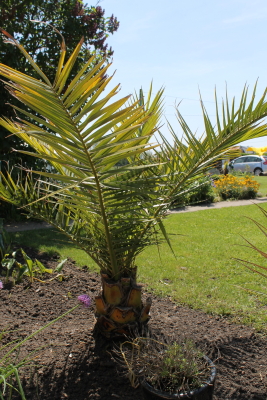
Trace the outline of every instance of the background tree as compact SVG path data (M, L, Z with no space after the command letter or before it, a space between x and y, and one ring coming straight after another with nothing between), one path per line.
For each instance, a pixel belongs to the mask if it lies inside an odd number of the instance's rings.
M113 51L106 42L107 37L118 29L119 23L115 16L105 17L105 10L98 6L89 6L80 0L2 0L0 8L0 26L18 39L22 45L26 47L28 52L51 81L54 76L53 72L57 67L60 51L61 38L49 27L45 24L34 23L30 20L45 21L58 29L64 37L69 54L73 51L80 39L84 36L84 42L79 56L69 79L76 75L80 68L93 52L97 54L97 59L105 57L109 59L112 55ZM25 149L25 145L17 136L10 136L4 128L0 126L0 163L0 171L5 169L5 161L9 161L10 166L18 164L29 167L36 167L36 160L32 157L12 152L12 148ZM0 37L0 62L24 73L30 73L37 77L16 46L6 45L4 37ZM10 100L10 96L4 88L4 83L0 81L0 114L11 118L15 118L15 112L8 104Z

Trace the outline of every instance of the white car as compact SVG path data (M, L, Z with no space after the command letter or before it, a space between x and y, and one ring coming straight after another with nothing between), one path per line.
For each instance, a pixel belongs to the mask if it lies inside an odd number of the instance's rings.
M242 156L237 158L233 160L229 163L229 167L234 170L244 172L250 172L255 174L253 175L259 175L263 173L267 172L267 156L249 155L245 155L247 156Z

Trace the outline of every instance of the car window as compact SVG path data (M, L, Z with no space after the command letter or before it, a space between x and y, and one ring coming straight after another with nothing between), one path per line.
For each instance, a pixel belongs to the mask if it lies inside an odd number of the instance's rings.
M261 158L256 156L253 157L252 155L251 157L247 157L246 160L246 162L261 162Z
M245 162L245 161L247 157L239 157L241 158L238 158L232 162L236 163L241 163Z

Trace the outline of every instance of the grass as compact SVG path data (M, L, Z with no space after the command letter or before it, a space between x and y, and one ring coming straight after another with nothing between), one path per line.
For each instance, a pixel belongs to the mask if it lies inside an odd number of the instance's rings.
M178 303L183 304L212 313L229 316L236 322L252 324L258 329L265 329L267 320L267 296L257 296L249 290L267 293L267 280L257 274L253 273L232 258L234 257L244 259L266 266L265 260L258 254L245 246L245 242L241 235L249 240L264 251L266 240L264 236L248 217L258 220L267 226L267 220L263 218L262 214L256 205L249 206L233 207L187 213L172 214L166 221L166 228L172 239L172 245L176 256L176 260L167 245L163 244L160 248L160 254L155 246L148 248L138 257L137 262L139 269L139 281L145 284L148 290L153 290L157 295L169 296ZM63 234L45 230L31 232L19 232L13 235L14 239L22 246L30 246L35 247L42 251L58 252L62 258L69 257L73 258L79 266L87 265L92 271L98 268L83 251L76 249L74 245L63 241ZM267 202L261 206L267 210Z
M259 191L260 192L262 196L267 196L267 176L254 176L254 178L259 184L260 182L260 186Z
M154 248L147 249L138 259L140 279L151 287L160 295L169 296L178 302L211 313L230 316L237 322L253 324L256 328L261 329L265 328L267 320L267 297L263 296L259 297L241 288L267 293L267 280L257 274L253 273L232 258L235 257L266 265L265 260L255 252L244 246L246 242L240 235L248 239L254 244L264 250L266 241L265 237L247 216L267 224L257 206L252 206L233 207L172 215L166 222L166 228L169 234L182 234L186 236L176 236L172 241L177 260L172 255L165 244L160 248L161 260ZM267 209L267 204L263 204L263 208Z

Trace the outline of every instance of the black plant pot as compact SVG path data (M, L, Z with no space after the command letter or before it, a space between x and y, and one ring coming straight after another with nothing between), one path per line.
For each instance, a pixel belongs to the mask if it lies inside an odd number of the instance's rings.
M206 381L204 385L199 388L192 391L179 394L171 394L155 389L149 384L145 380L141 383L143 391L143 396L145 400L158 400L162 399L171 400L179 400L177 399L184 400L212 400L213 396L214 386L216 374L216 370L215 366L209 358L205 356L205 359L209 364L211 368L210 378Z

